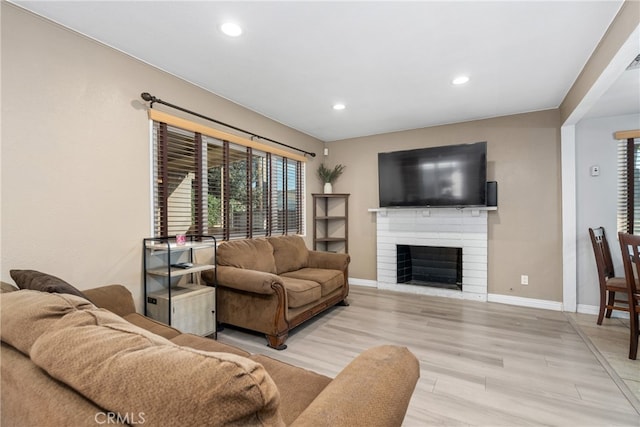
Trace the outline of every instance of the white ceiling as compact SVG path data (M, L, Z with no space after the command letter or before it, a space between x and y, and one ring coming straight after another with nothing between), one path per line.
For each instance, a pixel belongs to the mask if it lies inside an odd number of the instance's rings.
M325 141L403 130L558 107L623 3L620 0L601 1L548 1L348 2L311 2L125 1L12 1L19 5L284 124ZM617 111L640 112L640 101L622 88L623 98L611 103ZM219 26L228 19L243 26L243 36L231 39L220 32ZM459 74L469 74L470 83L454 87L450 81ZM160 99L189 108L182 100L163 98L163 93L151 93ZM594 106L597 115L609 115L612 107ZM347 105L344 111L335 111L330 107L338 101ZM634 94L639 93L636 72ZM200 112L215 117L215 112Z

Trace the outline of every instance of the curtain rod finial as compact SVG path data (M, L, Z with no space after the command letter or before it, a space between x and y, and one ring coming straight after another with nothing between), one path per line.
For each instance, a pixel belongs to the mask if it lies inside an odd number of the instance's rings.
M156 100L156 98L148 93L149 92L144 92L141 94L141 98L146 101L150 101L155 102Z

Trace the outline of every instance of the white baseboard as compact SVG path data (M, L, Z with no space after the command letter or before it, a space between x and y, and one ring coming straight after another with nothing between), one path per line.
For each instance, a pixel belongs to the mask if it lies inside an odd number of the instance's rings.
M348 279L349 283L354 285L370 287L377 288L377 282L374 280L370 280L353 278L349 277Z
M563 305L561 302L529 298L505 295L497 294L488 294L488 301L491 302L527 307L544 309L556 311L563 311Z
M580 313L594 315L598 316L599 312L599 306L588 305L582 304L577 304L577 312ZM630 313L617 310L613 310L611 318L619 318L628 319Z
M528 298L505 295L497 294L488 294L486 301L511 305L551 310L556 311L563 311L563 305L561 302ZM359 279L349 277L349 283L354 285L370 287L389 290L389 288L383 286L379 286L378 282L374 280ZM456 296L452 292L450 296L443 292L442 294L434 295L455 298L461 298L461 295ZM416 292L409 292L401 287L396 288L391 290L409 293L418 293ZM595 314L598 314L598 308L595 306ZM474 300L478 298L470 298ZM586 308L590 306L582 306Z

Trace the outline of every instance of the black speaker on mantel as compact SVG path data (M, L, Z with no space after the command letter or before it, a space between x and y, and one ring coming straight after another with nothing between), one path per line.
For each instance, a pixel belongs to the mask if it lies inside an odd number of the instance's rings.
M498 183L495 181L488 181L486 185L486 191L487 189L486 198L486 205L489 207L498 207Z

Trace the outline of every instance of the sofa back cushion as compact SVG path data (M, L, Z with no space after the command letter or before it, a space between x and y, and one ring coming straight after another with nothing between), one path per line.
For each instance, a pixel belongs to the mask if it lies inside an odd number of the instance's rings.
M274 257L274 250L271 244L265 238L259 238L255 239L247 239L228 241L221 243L217 249L217 261L218 265L227 266L260 271L270 273L276 273L276 265Z
M123 415L132 414L149 425L211 425L222 426L283 425L278 409L280 397L275 384L260 364L238 355L206 352L178 346L163 338L130 324L114 314L102 309L73 313L64 317L38 338L32 348L31 360L53 377L63 382L105 410Z
M309 253L305 243L301 236L294 235L286 235L266 238L272 246L275 260L276 275L301 269L308 266Z
M136 309L133 297L130 291L125 286L117 284L113 284L87 290L83 292L88 300L98 307L106 309L122 317L124 317L129 314L136 313Z
M47 293L33 290L20 290L13 292L0 294L0 325L1 323L0 333L2 341L12 346L24 354L29 356L32 345L37 339L56 322L67 314L80 310L95 309L94 305L84 299L68 294Z

